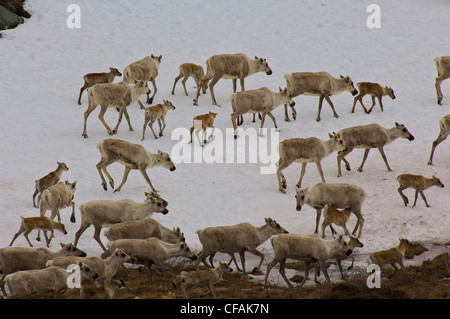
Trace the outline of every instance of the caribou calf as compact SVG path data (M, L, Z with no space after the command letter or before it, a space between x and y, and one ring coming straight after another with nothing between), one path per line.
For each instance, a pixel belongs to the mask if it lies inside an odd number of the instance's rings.
M122 182L114 192L120 191L120 190L127 180L128 175L131 170L139 170L151 188L153 192L157 192L154 188L146 172L146 168L151 168L156 166L160 166L168 169L173 172L176 168L168 154L159 150L158 153L150 153L141 145L128 142L123 140L115 139L106 139L98 143L97 148L99 149L101 156L101 160L97 165L97 169L101 179L104 190L107 190L107 186L106 181L102 173L102 171L106 174L109 180L111 187L114 188L114 181L106 169L106 167L117 161L126 167L125 168Z
M233 270L229 267L229 263L227 264L220 262L216 268L212 269L208 269L188 272L184 271L179 275L183 298L188 299L187 292L191 287L198 286L207 286L209 289L211 295L216 299L216 294L214 288L214 284L221 280L225 273L231 273Z
M323 182L325 182L321 165L321 160L334 151L342 151L346 149L345 144L338 134L332 134L334 135L329 134L330 139L327 141L323 141L315 137L286 139L279 144L279 151L280 157L278 165L277 174L279 190L283 193L286 193L286 180L281 171L287 168L291 163L296 162L302 163L301 176L296 186L301 187L302 179L305 173L307 162L315 162L320 175Z
M148 124L153 134L155 139L158 139L153 129L153 124L157 119L159 126L160 130L159 135L161 137L163 136L163 132L166 126L165 119L166 114L170 110L175 110L175 106L171 102L167 100L163 100L163 104L157 104L157 105L145 108L145 119L143 127L143 132L141 141L143 141L145 136L145 131Z
M179 66L179 75L175 78L171 94L174 95L177 82L182 78L184 79L181 82L183 86L186 97L188 94L185 84L188 78L191 77L193 78L198 89L200 86L205 95L208 87L208 81L202 81L205 73L202 66L191 63L184 63Z
M77 181L71 184L68 180L64 182L60 182L50 187L43 191L41 195L40 210L40 216L43 217L48 209L52 211L50 219L54 219L56 215L58 218L58 222L61 222L60 210L68 207L72 207L72 213L70 219L72 223L76 223L75 210L74 193L76 189L76 185ZM40 229L36 240L40 241Z
M393 248L372 253L369 257L371 263L376 264L381 267L386 264L391 264L395 271L399 270L395 264L398 263L403 270L407 270L403 264L403 260L406 250L411 246L410 242L406 239L399 239L400 242L398 246Z
M22 219L21 225L18 231L14 236L9 246L13 246L12 245L19 235L23 233L24 236L28 242L31 248L33 246L27 236L35 229L43 230L46 241L47 247L49 247L52 238L54 234L54 230L57 230L61 232L66 235L67 233L66 228L65 230L65 225L59 222L54 221L47 217L44 216L40 217L21 217ZM47 235L47 231L51 232L50 239Z
M387 145L399 137L413 141L414 137L408 130L405 125L395 122L395 126L392 128L384 128L377 124L372 124L347 128L343 129L338 132L343 140L347 148L346 150L338 152L337 160L338 164L338 177L342 177L341 170L341 161L343 160L348 171L350 171L350 163L344 158L355 148L361 148L365 149L363 160L357 172L362 172L364 164L371 148L377 148L381 155L386 165L388 171L393 171L389 166L384 150L384 146Z
M203 147L207 142L206 133L206 128L212 128L212 130L208 138L209 141L211 139L215 129L214 126L214 122L215 118L218 114L210 111L208 114L199 115L193 118L193 125L190 130L190 136L191 138L189 143L190 145L193 141L193 134L192 134L195 128L195 133L200 145ZM201 129L203 132L203 144L201 141L199 137L199 133ZM201 127L200 125L201 122Z
M444 188L444 184L440 180L440 179L434 176L431 178L426 178L420 175L406 174L402 174L397 177L397 179L400 185L398 191L404 202L406 207L409 202L408 198L401 192L407 188L411 188L415 189L415 198L414 203L412 207L415 207L419 192L427 207L430 207L423 192L426 189L432 186L436 186Z
M353 107L352 108L351 113L354 113L357 101L359 101L364 110L366 114L370 114L375 104L375 98L377 98L382 112L383 112L383 108L382 99L383 96L388 96L392 99L396 99L393 89L387 86L383 87L377 83L365 82L358 82L357 85L359 93L354 99ZM372 104L369 110L367 110L362 101L363 97L368 94L371 95L372 100Z
M357 237L361 237L364 220L361 212L361 208L366 196L366 194L363 189L353 184L337 183L318 183L309 188L300 189L299 187L296 187L296 210L300 211L305 203L317 211L315 232L317 235L322 210L326 205L338 208L348 209L352 211L358 219L352 234L355 235L359 226L359 232Z
M63 162L59 162L57 161L58 166L55 170L49 173L43 177L35 181L35 191L33 195L33 206L37 208L40 204L41 194L44 190L53 185L54 185L59 182L60 179L63 171L68 171L69 169L65 163ZM38 198L37 205L36 207L35 199L37 195L39 195Z
M347 208L342 211L335 208L327 205L324 211L324 220L322 224L322 238L325 238L325 229L329 226L333 235L337 233L332 226L333 223L343 228L346 235L351 236L346 226L346 225L351 213L351 209Z
M81 97L84 90L96 84L101 83L112 83L115 77L117 76L119 77L123 75L115 68L111 67L109 68L111 72L105 73L90 73L83 76L84 84L80 91L78 100L78 104L81 105Z

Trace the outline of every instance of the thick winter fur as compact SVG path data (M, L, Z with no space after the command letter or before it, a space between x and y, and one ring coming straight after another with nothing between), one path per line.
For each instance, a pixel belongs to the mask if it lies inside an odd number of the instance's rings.
M84 84L80 91L78 100L78 104L81 105L81 97L84 90L96 84L101 83L111 83L113 82L115 77L117 76L119 77L123 75L115 68L111 67L110 68L110 72L106 73L91 73L84 75L83 80L84 80Z
M149 268L150 274L150 280L152 277L152 266L153 264L166 270L170 268L163 263L168 259L174 257L185 257L193 260L197 259L195 253L190 249L186 243L182 242L174 244L166 243L156 238L151 238L147 239L121 239L108 242L107 247L107 251L102 254L102 258L118 248L122 250L128 255L137 259L136 263L145 265Z
M109 135L112 135L117 133L123 115L125 115L130 131L133 131L128 113L127 112L127 107L137 101L140 96L144 94L148 94L150 91L146 82L138 81L135 85L131 86L124 81L117 83L102 83L94 85L88 89L88 94L89 104L88 108L84 114L84 126L82 135L84 138L88 138L87 129L87 120L90 114L100 105L101 109L99 113L98 117L105 127ZM109 107L119 108L119 119L113 131L104 120L104 115Z
M405 125L395 122L395 126L391 128L385 128L377 124L372 124L347 128L343 129L338 132L343 140L347 148L346 150L338 152L337 160L338 162L338 177L342 177L341 168L341 161L343 160L348 171L350 171L350 164L345 158L353 149L358 148L365 149L363 159L358 171L362 172L364 164L371 148L377 148L384 161L388 171L392 171L388 163L387 158L384 152L384 147L398 138L403 138L412 141L416 138L408 131Z
M230 226L225 226L209 227L196 231L202 246L202 250L195 263L196 270L198 269L199 263L203 262L208 266L206 259L208 256L212 267L214 267L213 262L213 258L217 252L228 253L232 258L238 270L240 271L233 253L239 253L242 265L242 270L246 276L245 261L245 257L244 253L247 251L261 258L257 268L260 268L264 259L264 255L256 249L273 235L288 232L274 220L270 218L265 218L265 224L259 227L254 226L248 223L242 223Z
M200 90L204 84L209 82L208 88L209 87L211 96L212 104L219 106L216 101L213 89L214 85L222 78L227 79L233 79L233 92L236 92L236 83L238 78L240 81L241 91L245 91L244 83L244 79L249 76L258 72L264 72L268 75L272 74L272 72L266 60L267 59L256 57L253 60L241 52L236 54L222 54L211 56L206 62L207 70L201 85L198 86L196 96L193 101L194 105L198 105L198 98L200 94Z
M81 221L80 229L76 232L74 245L77 245L79 239L86 229L93 225L95 229L94 232L94 238L105 251L106 249L100 239L100 232L102 228L110 225L126 221L143 219L152 217L155 212L166 214L168 213L166 206L169 204L156 193L145 193L146 199L141 203L137 203L129 199L117 200L96 200L84 203L80 205Z
M119 191L125 183L131 170L139 170L151 188L153 192L157 192L153 186L147 174L146 169L158 166L174 171L176 168L170 158L169 154L158 150L158 153L150 153L141 145L128 142L123 140L115 139L107 139L98 143L97 146L101 155L101 160L97 165L97 169L101 179L104 190L107 190L107 185L104 177L102 171L105 173L109 180L111 187L114 188L114 181L108 172L106 168L113 163L118 162L125 166L122 182L115 191Z
M325 72L297 72L293 73L287 74L284 77L286 81L288 92L294 97L301 95L306 95L319 96L318 114L316 119L319 123L323 99L325 99L329 104L334 114L335 119L339 117L334 108L333 104L330 99L330 95L336 95L346 91L350 92L352 95L356 95L358 92L354 86L352 81L348 76L344 77L341 74L340 78L336 78ZM285 119L289 120L286 107L285 105ZM292 108L293 117L296 118L296 113L294 108Z
M157 91L156 82L156 78L158 74L160 63L162 59L162 55L158 56L150 55L140 60L132 63L126 67L123 72L123 80L127 83L131 84L136 83L139 81L143 81L147 83L148 81L152 82L153 88L154 89L153 94L151 98L149 97L150 91L146 92L147 96L147 100L146 103L151 104Z
M0 270L3 274L0 280L0 285L4 294L5 294L3 286L3 280L6 275L23 270L29 270L46 268L44 267L48 261L57 257L66 256L79 256L83 257L87 254L70 243L66 244L61 243L61 249L55 252L43 247L38 248L10 247L0 248Z
M312 162L316 164L318 171L323 182L325 182L325 180L321 165L321 161L330 154L335 151L342 151L346 149L345 145L339 134L332 133L333 135L329 134L330 139L326 141L323 141L315 137L305 138L298 138L286 139L279 144L279 151L280 157L277 172L277 177L279 189L282 193L286 193L285 189L287 188L286 180L282 172L286 168L290 165L295 162L302 164L301 174L297 186L301 188L301 183L305 172L307 163Z
M155 237L165 242L172 243L177 243L185 240L185 238L179 227L171 229L164 226L155 220L146 218L142 220L128 221L123 222L112 225L111 227L104 232L109 241L121 239L145 239Z
M326 261L332 256L337 253L344 252L348 255L351 253L346 243L340 235L337 239L329 240L325 240L316 234L307 235L293 234L282 234L272 236L270 239L274 252L274 256L271 262L268 264L265 276L264 285L267 286L268 276L271 270L276 264L280 263L280 273L287 284L290 288L294 288L285 275L285 263L287 258L300 260L305 262L305 275L303 280L300 284L301 287L308 278L310 263L318 263L324 274L329 284L331 282L327 271Z
M351 210L357 218L357 222L352 233L355 235L358 228L359 228L358 237L361 237L364 220L361 212L361 208L366 196L366 194L363 189L353 184L339 183L318 183L309 188L305 188L301 189L296 186L296 208L299 212L305 204L317 210L315 232L317 235L322 209L326 206Z
M68 181L60 182L50 187L43 191L41 195L40 210L40 216L43 217L47 210L51 210L51 214L50 219L54 219L56 215L58 218L58 222L61 222L61 219L59 211L67 207L72 207L72 213L70 219L72 223L76 223L75 210L75 202L73 201L76 188L77 181L71 183ZM39 230L38 238L40 238L40 232Z
M445 80L449 78L450 78L450 56L444 56L440 57L434 58L436 66L438 75L436 79L435 80L435 84L437 96L437 103L440 105L443 99L443 95L441 89L441 83Z
M49 268L34 270L26 270L7 275L5 278L5 284L8 286L10 293L7 297L9 299L19 298L24 299L35 297L51 297L56 298L69 289L67 282L68 276L72 274L65 269L60 267L55 266ZM98 276L98 274L92 271L83 263L78 264L80 271L81 281L90 280L95 280Z
M231 119L233 127L235 131L234 137L237 138L237 132L238 118L247 113L261 113L262 115L260 130L260 136L262 136L262 128L264 124L265 116L268 115L273 121L275 128L278 128L274 117L271 112L277 107L282 104L289 104L291 107L295 105L288 90L279 88L279 92L272 91L266 87L253 90L239 92L231 94L231 103L233 112L231 114Z
M56 169L43 177L35 181L35 191L33 195L33 203L34 207L38 207L40 204L41 195L40 195L43 191L49 187L58 183L61 177L63 171L68 171L69 169L65 163L63 162L57 162L58 165ZM37 204L36 206L35 199L38 194L38 199Z
M123 251L117 248L110 257L106 259L102 259L96 256L84 257L68 256L62 257L58 257L51 260L46 263L46 267L57 266L66 269L72 264L77 264L81 262L89 267L93 271L97 273L98 275L97 281L104 282L113 277L116 273L120 266L124 263L134 263L136 259L128 255Z

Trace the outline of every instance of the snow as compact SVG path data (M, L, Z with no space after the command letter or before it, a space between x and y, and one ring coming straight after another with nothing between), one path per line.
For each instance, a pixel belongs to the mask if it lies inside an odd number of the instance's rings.
M434 57L450 54L450 44L446 39L450 26L448 1L376 1L381 10L381 29L367 28L367 1L176 1L76 1L81 9L81 28L69 29L66 25L68 1L45 1L27 0L27 9L33 16L17 29L4 31L0 44L1 150L0 157L0 247L6 247L19 227L21 216L38 216L40 211L32 206L33 182L56 168L56 161L63 161L70 167L61 180L77 181L76 193L77 223L69 222L70 208L63 210L61 214L69 235L56 234L50 249L57 250L60 242L73 241L80 224L79 205L90 200L128 198L141 203L149 187L138 171L133 171L120 193L104 192L95 166L101 157L95 145L109 136L97 116L99 108L88 118L88 140L81 137L84 113L87 106L87 92L83 94L81 107L76 102L84 73L107 72L110 66L123 70L125 66L150 54L163 55L156 83L158 88L154 103L168 99L177 107L167 115L165 137L155 140L147 129L145 141L141 142L144 115L136 103L128 108L134 131L129 133L125 119L114 137L143 145L150 151L160 150L168 152L186 142L170 136L173 130L190 127L194 116L212 111L217 112L215 143L232 139L230 97L233 81L222 79L214 86L216 98L221 107L212 106L209 92L199 97L199 106L191 105L195 90L192 78L187 83L189 97L185 96L179 81L174 96L170 94L180 64L186 61L202 65L213 54L242 52L248 55L266 58L273 72L271 77L259 72L245 80L246 90L266 86L273 90L285 86L284 74L299 71L326 71L335 76L349 75L354 83L369 81L393 87L397 99L384 98L384 112L377 106L369 116L357 105L355 114L350 114L353 98L347 91L331 98L340 117L334 118L328 104L324 103L320 123L316 122L318 97L296 96L297 121L285 122L282 105L273 112L280 130L279 139L314 136L327 140L328 134L350 126L374 123L390 128L397 122L405 124L416 139L411 142L400 138L384 148L393 172L388 172L377 150L372 150L362 173L356 172L364 152L356 149L347 158L352 166L352 172L343 171L343 177L337 178L336 153L321 162L327 182L346 182L361 186L368 195L363 207L364 225L360 255L365 256L371 252L396 246L400 237L428 244L430 248L450 242L449 188L430 188L425 192L431 207L427 209L420 197L415 208L405 207L397 191L396 175L412 173L431 177L434 173L446 185L450 185L450 167L449 144L447 140L436 148L433 166L426 166L433 139L438 136L438 120L450 111L450 82L442 83L444 98L442 106L437 105L434 81L436 74ZM295 210L295 185L300 175L300 164L293 164L284 171L288 187L285 195L279 192L275 174L260 174L261 163L235 163L176 163L177 169L174 173L160 167L147 170L154 186L169 203L167 215L155 215L155 219L170 227L180 226L190 247L199 251L201 247L195 232L199 228L248 222L257 226L262 225L265 217L272 217L292 233L312 233L315 225L315 209L305 206L300 213ZM101 250L89 228L77 244L90 255L99 255ZM302 186L311 186L320 181L315 164L308 164ZM122 177L124 167L116 163L108 169L118 185ZM110 108L104 117L111 127L117 122L118 113ZM243 129L257 128L260 122L252 124L247 114ZM26 240L21 235L14 244L28 247ZM270 259L271 245L267 241L262 248ZM273 128L273 123L267 117L264 128ZM404 191L412 203L413 193L411 189ZM249 256L248 269L257 261ZM349 228L353 228L356 218L352 215ZM364 104L371 106L367 96Z

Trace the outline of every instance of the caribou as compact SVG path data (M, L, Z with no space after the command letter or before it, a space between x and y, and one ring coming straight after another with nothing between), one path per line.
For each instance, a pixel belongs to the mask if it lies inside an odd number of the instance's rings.
M396 99L394 92L392 88L386 86L384 87L377 83L365 82L361 82L357 83L359 94L354 98L354 102L352 108L351 113L354 113L357 101L359 101L364 110L366 114L370 114L372 110L375 105L375 98L377 98L382 112L383 112L383 108L382 99L383 96L388 96L392 99ZM368 94L371 96L372 102L371 107L367 110L362 101L363 97Z
M125 83L131 84L136 83L139 81L143 81L146 83L151 80L154 89L153 94L151 98L149 97L150 91L149 89L146 93L147 95L147 104L151 104L155 95L157 91L155 80L158 74L160 63L162 59L162 55L158 56L150 55L142 59L132 63L124 68L123 75L123 79Z
M436 148L439 144L445 140L450 133L450 114L446 115L440 119L439 124L440 131L438 136L435 141L433 141L430 155L428 163L428 165L432 165L432 163L434 152Z
M287 74L284 77L286 81L287 88L292 97L295 97L301 95L306 95L319 96L318 114L316 119L317 123L321 120L320 115L322 107L323 98L328 102L334 114L335 119L339 117L334 108L332 101L330 100L330 96L339 94L345 91L349 91L353 96L359 93L354 86L352 80L347 76L345 77L341 75L340 78L336 78L325 72L296 72ZM296 113L295 108L291 106L293 119L296 120ZM287 107L285 104L285 120L290 121L287 113Z
M364 164L371 148L377 148L381 155L384 161L388 171L392 171L389 165L384 151L384 147L399 137L413 141L415 138L408 130L405 125L395 122L395 126L392 128L384 128L377 124L372 124L347 128L343 129L338 132L343 140L347 148L346 150L338 152L337 160L338 164L338 177L342 177L341 168L341 161L343 160L348 171L351 170L349 162L344 158L355 148L361 148L365 149L363 160L357 172L362 172Z
M200 94L200 90L205 84L209 82L208 88L209 87L211 96L212 104L219 106L216 101L213 89L214 85L222 78L227 79L233 79L233 92L236 92L236 85L238 77L240 81L241 91L245 91L244 84L244 79L249 76L258 72L264 72L268 75L272 75L272 71L267 63L266 59L255 56L254 60L242 53L236 54L223 54L211 56L206 62L207 70L205 75L202 80L200 85L197 85L197 91L196 96L193 100L193 105L198 105L198 98Z
M443 97L443 95L441 89L441 83L445 80L449 78L450 78L450 56L441 56L443 57L438 57L433 60L435 60L438 76L435 80L435 84L437 95L437 104L441 104Z
M248 113L262 113L260 131L259 136L263 136L262 130L266 115L268 115L272 120L276 129L278 128L274 117L271 112L278 106L282 104L287 103L292 106L296 105L286 88L284 89L279 88L279 92L274 92L265 87L259 89L242 92L232 93L231 98L232 109L231 118L232 124L235 132L234 135L235 140L238 136L237 131L237 125L238 117Z
M301 187L301 183L306 169L307 162L314 162L316 165L321 178L324 183L325 181L321 165L321 161L327 156L334 151L341 151L347 149L343 141L338 134L333 133L333 135L329 134L329 140L323 141L315 137L286 139L279 144L279 150L280 158L278 163L277 176L279 189L282 193L286 193L285 189L287 188L286 181L282 171L294 162L302 163L301 176L296 186Z
M305 203L306 204L316 209L316 222L315 233L318 234L318 226L320 221L322 210L326 206L330 207L347 209L353 212L357 218L357 222L352 233L354 236L359 227L358 237L361 237L364 220L361 212L361 208L366 196L366 194L364 190L356 185L344 183L318 183L309 188L303 188L296 187L296 210L300 211Z
M160 166L173 171L176 169L168 154L159 150L158 153L150 153L141 145L128 142L123 140L115 139L106 139L98 143L97 148L99 149L101 156L101 160L97 165L97 169L101 179L104 190L107 190L107 186L106 181L102 173L102 171L106 174L110 182L111 187L114 188L114 181L106 169L106 167L117 161L126 167L125 168L122 182L114 192L120 191L127 179L128 175L131 170L139 170L151 188L153 192L157 192L154 188L146 172L146 168L151 168L156 166Z

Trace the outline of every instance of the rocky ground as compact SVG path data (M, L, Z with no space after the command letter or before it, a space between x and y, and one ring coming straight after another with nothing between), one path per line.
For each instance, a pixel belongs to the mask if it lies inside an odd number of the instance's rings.
M0 0L0 30L12 29L16 27L20 24L24 23L24 18L30 18L31 14L26 11L23 7L24 7L25 0ZM0 32L0 37L2 36Z

